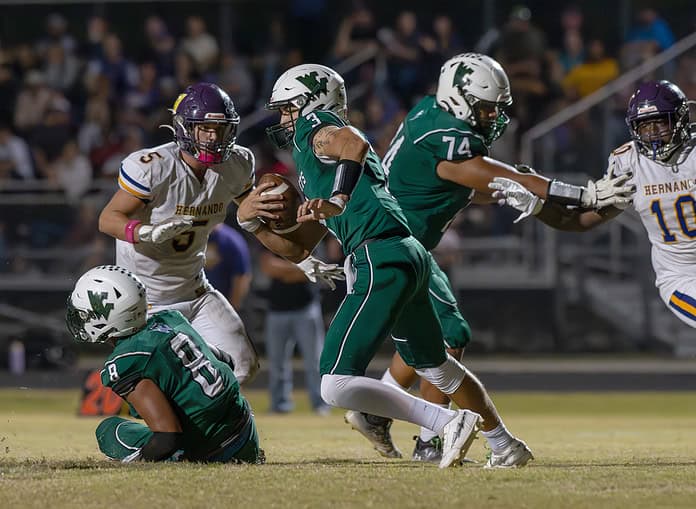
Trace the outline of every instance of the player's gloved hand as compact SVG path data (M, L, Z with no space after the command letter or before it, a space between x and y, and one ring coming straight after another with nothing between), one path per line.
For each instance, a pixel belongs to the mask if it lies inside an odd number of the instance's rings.
M308 280L314 283L322 281L328 285L334 291L336 287L334 280L345 280L345 275L342 267L336 264L328 264L310 255L310 256L296 264L305 274Z
M516 223L530 215L535 215L539 213L543 207L544 201L532 193L519 183L510 179L502 177L496 177L488 185L489 188L494 190L492 197L497 200L499 205L509 205L522 213L513 221Z
M613 206L617 208L624 209L630 205L633 201L633 197L636 191L636 186L632 184L628 185L625 183L633 177L631 172L616 176L610 172L601 179L594 182L590 180L587 184L586 190L582 194L583 207L588 208L602 209L609 206Z
M146 224L140 226L138 232L138 242L161 243L169 240L192 227L194 216L186 215L173 216L155 224L150 225Z

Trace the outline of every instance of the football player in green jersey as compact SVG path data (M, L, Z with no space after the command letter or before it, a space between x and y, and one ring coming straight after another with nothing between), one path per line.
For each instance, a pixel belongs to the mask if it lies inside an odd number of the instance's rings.
M348 421L369 439L383 456L400 456L389 435L390 417L411 422L445 435L440 467L456 465L471 443L480 419L482 430L495 429L500 422L495 407L475 376L445 351L440 324L429 297L430 260L427 251L411 234L401 209L387 190L382 164L361 132L347 124L345 87L342 78L330 68L307 63L288 70L276 81L268 107L280 111L280 123L269 130L269 136L279 146L292 146L301 188L308 199L298 208L298 222L323 221L339 240L346 255L348 291L328 330L320 363L322 397L328 404L349 409ZM449 397L462 409L458 412L428 403L394 386L364 376L366 368L385 337L391 333L402 360ZM242 226L254 232L268 248L295 261L307 254L284 239L277 239L258 217L273 217L272 205L266 202L260 185L238 209L238 220Z
M207 344L178 311L160 311L147 319L145 288L136 276L120 266L99 266L88 271L78 280L68 300L66 320L68 329L77 342L108 342L115 346L101 373L102 383L124 398L135 413L143 418L146 425L118 417L109 417L100 423L95 432L99 448L107 457L124 462L145 461L186 460L206 462L231 462L262 463L264 459L250 407L239 391L239 385L233 374L230 356Z
M490 183L495 177L505 176L519 182L533 192L558 203L593 208L605 206L608 199L623 199L612 186L620 186L622 182L608 184L589 182L586 188L549 180L534 174L523 174L512 167L488 157L490 146L503 132L509 120L505 111L512 101L508 79L502 67L494 60L484 55L468 53L453 57L442 66L436 94L424 98L412 108L398 129L383 160L383 165L388 177L388 188L403 210L413 234L428 251L434 249L458 211L473 202L492 203ZM429 254L431 274L429 292L443 329L443 339L449 353L459 359L471 337L469 325L461 315L448 278ZM487 466L507 467L524 465L532 456L524 442L512 438L501 421L495 428L485 429L482 434L487 438L492 451ZM440 443L434 432L422 427L412 458L430 462L438 459ZM384 374L383 380L408 389L416 380L416 372L404 363L396 353L391 368ZM447 406L450 399L426 380L421 380L421 393L426 400Z

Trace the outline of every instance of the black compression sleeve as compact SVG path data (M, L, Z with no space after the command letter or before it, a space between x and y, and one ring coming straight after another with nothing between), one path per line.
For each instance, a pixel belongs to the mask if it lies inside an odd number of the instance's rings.
M350 196L355 188L362 173L363 169L363 165L358 162L346 159L342 159L337 162L335 177L331 196L334 196L338 194L344 194Z
M183 433L177 432L153 432L152 438L141 448L142 459L145 461L161 461L167 459L179 449Z

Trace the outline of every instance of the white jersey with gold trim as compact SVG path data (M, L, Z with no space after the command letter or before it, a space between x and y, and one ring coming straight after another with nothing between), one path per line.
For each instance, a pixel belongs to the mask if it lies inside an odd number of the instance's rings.
M254 157L250 150L238 145L230 159L207 170L202 181L198 179L188 165L182 160L178 146L173 142L134 152L123 161L118 178L119 188L142 200L147 205L132 218L147 224L154 224L175 215L194 215L193 228L162 244L140 243L134 244L116 240L116 263L127 268L142 278L147 289L148 301L155 305L186 301L197 297L197 291L208 286L203 270L208 236L214 226L224 221L229 203L254 185Z
M664 302L683 320L684 311L689 314L687 324L696 325L696 311L696 150L696 140L691 139L677 155L671 165L660 164L638 153L632 141L618 148L610 155L608 172L618 175L631 171L634 175L629 182L637 185L633 205L640 217L652 246L652 262L656 275L656 285Z

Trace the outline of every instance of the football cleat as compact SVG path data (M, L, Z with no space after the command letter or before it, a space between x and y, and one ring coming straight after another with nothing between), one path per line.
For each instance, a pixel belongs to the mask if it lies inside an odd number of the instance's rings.
M440 464L439 463L442 457L442 452L443 444L442 439L438 436L436 436L427 441L421 440L420 436L414 436L413 438L416 442L412 455L412 459L416 461Z
M525 442L515 438L510 445L502 453L496 454L491 451L488 456L487 462L485 463L484 468L516 468L525 466L529 461L534 459L533 454Z
M346 423L350 424L352 428L360 433L369 440L381 456L389 458L402 458L402 453L393 442L390 433L390 428L393 422L393 419L373 415L350 410L346 412L344 419Z
M459 410L456 416L449 422L445 425L442 457L439 464L439 468L444 468L461 465L461 461L465 456L477 434L481 417L479 414L466 410Z

